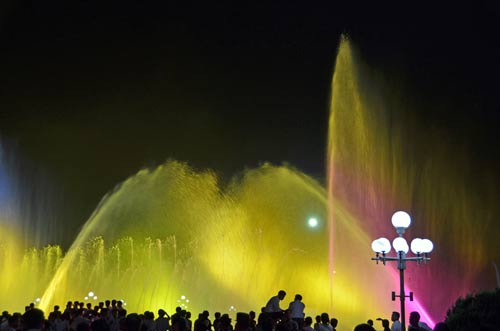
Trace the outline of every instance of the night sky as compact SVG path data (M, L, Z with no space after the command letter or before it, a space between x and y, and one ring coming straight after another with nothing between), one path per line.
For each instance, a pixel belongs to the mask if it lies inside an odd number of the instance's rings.
M224 180L241 171L268 161L274 164L288 163L324 182L329 95L336 51L341 33L347 33L366 62L386 77L390 84L403 87L408 92L408 102L421 107L421 118L429 118L430 125L444 125L449 134L466 135L481 162L500 166L499 148L500 110L499 84L500 74L500 12L494 0L471 6L400 2L396 7L373 2L366 4L293 1L242 2L210 1L189 2L181 1L145 2L121 1L4 1L0 6L0 135L3 147L17 162L20 180L34 197L50 193L56 216L62 227L70 228L85 221L105 193L143 167L152 167L170 159L185 161L197 169L213 168Z

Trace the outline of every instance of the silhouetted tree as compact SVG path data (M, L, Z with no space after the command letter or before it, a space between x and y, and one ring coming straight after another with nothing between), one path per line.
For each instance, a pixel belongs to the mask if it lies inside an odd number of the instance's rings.
M478 294L470 295L464 298L459 298L447 313L446 323L450 330L457 331L467 330L496 331L500 329L500 289L489 292L483 292Z

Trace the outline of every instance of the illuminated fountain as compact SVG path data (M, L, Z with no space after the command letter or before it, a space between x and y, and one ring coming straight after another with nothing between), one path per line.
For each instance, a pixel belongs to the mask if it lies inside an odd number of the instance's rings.
M412 214L414 222L409 232L410 237L427 236L432 238L437 248L431 263L425 266L411 266L406 270L407 290L415 292L416 301L409 305L408 311L418 310L428 322L443 320L447 309L460 296L471 292L495 288L494 274L491 262L499 259L498 224L495 218L498 213L498 205L495 201L498 196L497 175L485 166L475 163L477 146L471 146L463 134L457 136L432 119L419 117L419 109L412 109L398 87L390 86L380 74L363 63L347 39L343 38L340 45L334 74L329 125L328 187L331 209L343 208L351 213L353 224L346 227L334 214L330 218L331 246L330 263L336 270L350 263L364 273L369 273L371 286L383 292L365 292L368 302L386 303L390 292L398 289L396 266L390 275L379 274L367 265L366 257L370 255L369 243L363 235L368 233L375 239L393 230L387 220L395 210L405 210ZM351 247L348 254L341 254L341 247ZM362 230L357 237L353 225ZM397 302L393 302L393 310L398 310Z
M302 292L320 305L325 295L325 290L322 285L327 277L325 265L327 236L322 225L310 229L307 220L312 216L326 221L326 193L323 187L310 178L290 168L266 166L246 172L223 189L219 187L216 176L211 172L196 173L184 164L172 161L152 170L143 170L127 180L105 197L62 260L52 249L32 251L31 256L37 255L25 267L44 266L46 270L14 270L14 274L53 275L52 279L31 280L30 293L15 296L20 287L6 288L7 297L14 298L0 304L18 309L37 297L42 297L41 306L46 310L56 303L61 304L72 298L81 299L91 290L102 298L123 298L131 311L162 308L172 311L182 295L191 298L189 308L195 311L208 308L226 311L232 306L242 310L259 309L278 288L285 288L291 292Z
M357 61L349 42L343 39L340 45L333 82L327 167L328 173L328 188L292 167L265 165L242 173L223 187L212 171L196 172L184 163L170 161L154 169L142 170L119 185L102 200L67 252L56 246L28 249L17 239L18 231L8 220L2 220L0 230L2 239L0 257L1 276L0 308L19 311L29 302L40 296L40 307L47 311L55 304L63 305L67 300L81 300L92 290L100 299L124 299L130 311L165 309L172 312L181 299L194 314L204 309L212 311L257 310L281 288L288 292L286 305L296 292L303 295L308 316L326 311L336 316L345 329L371 318L386 317L399 306L390 300L389 293L398 288L397 270L388 266L382 271L370 262L372 239L390 231L386 221L395 210L404 209L412 214L415 221L409 234L416 237L424 233L433 239L438 248L432 263L417 272L407 268L407 285L417 299L408 309L418 309L427 321L442 319L447 308L459 295L487 286L481 277L499 250L494 238L495 232L473 224L478 219L493 228L491 216L466 188L468 178L457 165L465 160L449 151L437 132L423 128L410 112L400 112L396 101L371 71ZM308 225L309 217L315 217L319 224L313 228ZM477 246L463 245L469 238L475 239Z

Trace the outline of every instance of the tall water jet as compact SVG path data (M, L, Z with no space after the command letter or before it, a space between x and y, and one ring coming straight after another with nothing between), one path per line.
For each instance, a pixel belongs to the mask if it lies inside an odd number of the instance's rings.
M479 290L494 287L489 276L491 261L498 258L498 226L492 216L497 208L493 198L497 195L495 185L484 167L482 177L477 176L477 170L471 164L472 155L468 151L467 142L458 138L454 140L447 138L447 131L433 124L432 118L419 118L414 109L400 98L405 93L390 86L381 75L364 64L347 38L343 38L340 44L334 72L329 125L328 172L328 192L330 199L331 250L330 259L336 273L333 277L333 286L339 286L339 271L351 273L356 284L369 284L365 296L370 303L375 300L382 305L386 316L393 310L399 310L397 304L390 302L390 293L398 288L395 266L374 266L371 262L370 241L378 237L395 235L390 222L390 217L394 211L401 209L408 211L415 220L407 234L408 238L421 237L432 238L436 246L431 262L427 266L409 265L406 274L407 290L415 292L416 302L407 302L410 310L418 310L428 322L443 320L447 310L457 297ZM353 216L347 226L335 216L335 208L344 208ZM360 271L353 275L352 264ZM344 247L349 247L349 252L345 253Z

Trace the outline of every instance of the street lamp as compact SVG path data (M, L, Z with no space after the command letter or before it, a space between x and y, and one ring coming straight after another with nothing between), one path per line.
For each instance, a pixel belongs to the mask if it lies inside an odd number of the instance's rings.
M433 243L428 239L423 239L417 238L413 239L410 246L402 236L411 223L411 218L405 211L398 211L392 215L392 223L395 228L398 235L392 242L392 246L396 252L396 256L386 256L391 250L391 245L389 240L385 238L381 238L377 239L372 242L372 249L376 255L371 259L378 262L381 261L385 265L387 261L397 261L400 274L400 292L399 296L392 292L392 300L394 301L396 297L400 297L401 321L401 330L406 331L405 320L405 298L409 297L411 302L413 299L413 294L412 292L407 296L404 289L404 271L406 268L406 261L416 261L418 264L425 263L430 260L429 254L433 249ZM416 255L408 258L407 255L409 249Z

